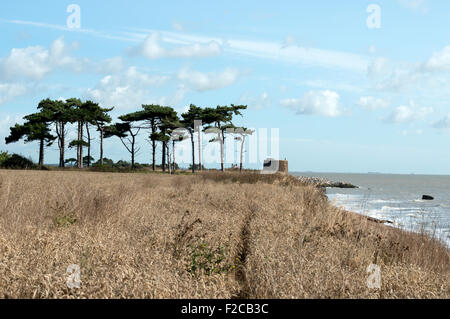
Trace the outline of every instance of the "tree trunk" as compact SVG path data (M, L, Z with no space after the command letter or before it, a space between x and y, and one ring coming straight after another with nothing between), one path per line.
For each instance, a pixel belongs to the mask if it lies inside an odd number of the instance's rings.
M194 140L193 131L191 134L192 153L192 173L195 173L195 149Z
M80 168L80 146L78 143L77 148L77 167ZM77 140L80 141L81 139L80 135L81 131L81 124L79 120L77 123L78 127L77 128L77 133L78 135Z
M91 162L90 157L91 151L90 153L91 149L91 141L89 127L89 123L86 123L86 128L88 144L88 153L87 157L88 155L87 162L87 167L90 167Z
M175 141L172 141L172 153L173 155L172 162L173 167L172 170L174 174L176 170L175 163Z
M201 147L202 147L201 142L201 129L199 125L198 127L198 149L199 165L199 171L203 170L202 169L202 159L201 152L202 154Z
M242 136L241 148L240 155L240 172L242 171L243 165L243 152L245 140L245 136Z
M42 137L40 140L39 156L39 160L38 164L41 168L44 164L44 140Z
M79 145L80 149L80 155L79 168L83 168L83 145L81 144ZM83 124L84 123L80 122L80 142L84 141L83 140Z
M155 157L156 147L156 142L152 137L152 170L155 171L156 169ZM155 132L155 122L153 118L151 121L151 128L152 136Z
M221 134L220 141L220 145L221 167L221 171L224 172L224 141L225 139L223 131L220 131L222 132L218 134Z
M103 164L103 134L104 136L103 131L103 127L101 127L100 129L99 127L100 133L100 162L102 166Z
M64 141L64 123L62 122L56 122L55 124L57 136L58 137L59 157L59 167L62 168L65 166L64 159L64 146L65 148Z
M165 172L166 164L166 142L163 141L162 144L162 171Z
M154 140L152 140L152 170L155 171L156 169L155 157L156 149L156 141Z
M61 134L60 151L60 167L65 167L65 163L64 159L65 155L65 124L63 123L61 123Z
M131 134L132 138L131 153L131 164L133 170L135 167L135 136Z
M166 143L167 151L167 160L168 170L169 174L172 174L171 165L170 147L170 143Z

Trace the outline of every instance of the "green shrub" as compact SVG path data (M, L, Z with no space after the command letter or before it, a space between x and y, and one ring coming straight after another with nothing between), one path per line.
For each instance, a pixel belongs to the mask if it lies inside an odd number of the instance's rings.
M111 165L106 164L100 165L102 164L95 164L90 167L89 169L90 171L99 172L120 172L125 171L125 169L121 169Z
M208 246L207 242L203 242L191 247L191 258L189 266L188 271L194 274L201 272L205 273L209 275L216 273L228 272L236 268L233 265L226 263L226 250L222 245L214 249Z
M56 227L66 227L75 224L78 220L75 213L74 212L70 210L69 205L65 203L56 202L55 204L56 205L51 207L55 214L53 218L53 222Z
M114 161L110 159L105 157L104 159L103 157L103 165L106 166L112 166L114 165ZM100 159L99 160L95 162L92 166L95 166L102 165Z
M9 153L5 151L6 152L0 152L0 167L2 167L4 162L10 158L11 157L11 153L10 155Z
M2 168L13 169L33 169L37 168L37 165L35 164L29 159L17 154L12 154L3 161L1 162L1 166Z
M125 173L134 172L138 170L143 170L143 166L137 163L135 165L135 169L131 169L131 165L127 166L118 166L114 164L115 165L107 165L95 164L91 167L89 169L90 171L99 172L116 172Z
M54 218L54 222L57 227L64 227L69 226L77 222L77 218L75 216L67 215L60 215L62 216L57 216Z
M114 165L115 167L126 168L131 167L131 164L129 162L121 160L117 161Z
M152 167L148 164L144 164L136 163L135 164L134 170L132 169L131 164L130 162L122 160L118 160L115 164L111 159L105 158L103 160L103 164L104 165L100 164L100 160L99 160L93 164L91 169L92 171L103 172L130 172L137 170L141 170L147 167Z

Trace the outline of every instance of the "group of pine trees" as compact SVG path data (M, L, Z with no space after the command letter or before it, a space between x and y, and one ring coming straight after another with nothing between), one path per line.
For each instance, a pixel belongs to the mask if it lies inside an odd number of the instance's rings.
M152 169L156 170L156 148L160 144L162 153L161 164L162 170L172 172L175 168L175 143L189 137L192 145L192 172L198 167L203 167L201 161L201 151L200 134L198 134L199 164L195 164L195 142L194 137L196 132L205 131L209 133L215 133L216 137L209 142L220 142L221 170L224 171L224 144L227 131L233 133L235 139L241 141L241 150L240 169L242 169L242 160L245 137L254 132L242 127L236 127L232 121L234 116L242 116L241 111L247 109L245 105L218 106L214 108L207 107L203 108L191 104L188 111L178 116L177 112L170 106L153 105L145 105L138 111L118 116L119 122L113 123L109 114L114 108L101 108L99 104L88 100L84 102L77 98L72 98L65 101L46 99L41 101L37 108L37 112L24 116L25 124L17 124L10 128L10 135L5 138L6 144L13 143L23 139L26 142L38 141L39 145L39 158L38 165L43 167L45 148L57 142L59 150L59 167L64 167L69 162L75 163L78 168L89 167L93 159L91 155L92 128L98 132L100 144L99 164L103 165L105 160L103 149L104 139L114 137L119 138L126 150L131 154L131 167L135 169L135 158L140 149L136 142L136 137L144 132L151 144L151 157ZM66 141L69 124L75 126L77 134L77 139L70 141ZM65 159L65 151L67 147L77 149L77 158ZM87 156L82 155L87 148Z

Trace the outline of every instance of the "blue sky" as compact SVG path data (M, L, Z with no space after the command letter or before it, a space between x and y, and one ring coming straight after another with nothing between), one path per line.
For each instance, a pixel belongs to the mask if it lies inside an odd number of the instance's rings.
M115 106L114 116L139 109L141 104L157 103L172 106L181 113L191 103L201 106L236 104L249 105L243 119L236 119L236 124L254 128L262 136L260 129L279 129L279 158L288 158L291 171L414 173L450 174L450 2L425 0L367 1L251 1L228 3L172 1L161 2L141 1L18 1L0 2L0 148L37 159L37 145L19 143L5 146L4 139L13 123L20 122L23 115L33 112L42 98L66 99L74 96L93 100L104 106ZM128 160L128 154L118 140L108 139L105 145L105 157ZM69 28L67 6L74 3L80 7L80 28ZM141 162L149 162L150 148L143 136L139 141L142 149L137 158ZM57 163L58 154L56 144L47 151L46 162ZM380 12L379 21L366 9L373 3ZM263 159L263 155L247 166L258 167ZM188 154L189 149L189 144L179 146L182 154ZM368 20L379 22L376 28L369 28ZM93 155L98 154L97 139L94 143ZM70 128L69 136L74 136L75 130Z

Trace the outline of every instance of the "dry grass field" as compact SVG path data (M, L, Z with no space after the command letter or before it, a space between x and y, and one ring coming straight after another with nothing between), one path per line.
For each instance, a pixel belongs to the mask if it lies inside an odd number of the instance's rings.
M332 207L320 189L299 184L289 177L261 177L255 174L212 173L193 176L171 176L159 174L138 174L44 171L14 171L0 170L0 298L449 298L450 252L427 236L406 233L368 220L361 216ZM368 277L367 268L372 262L381 268L381 289L368 288L366 281ZM81 288L67 288L67 267L72 264L79 265L81 273Z

